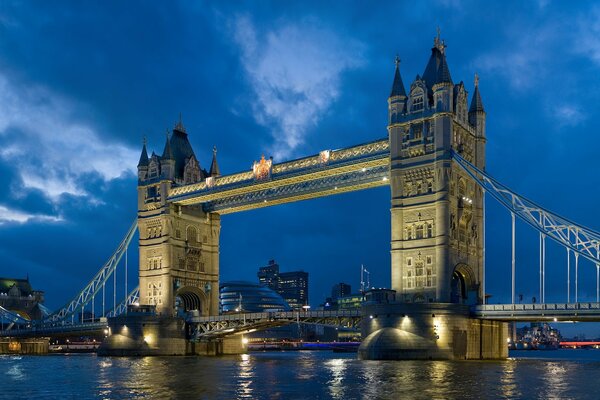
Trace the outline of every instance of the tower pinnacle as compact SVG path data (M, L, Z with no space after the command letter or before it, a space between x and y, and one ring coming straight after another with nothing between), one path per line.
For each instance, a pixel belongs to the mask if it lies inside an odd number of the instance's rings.
M210 169L209 174L212 177L216 177L220 176L220 170L217 161L217 148L215 145L213 148L213 157Z
M166 140L165 145L162 156L162 159L167 160L174 160L173 152L172 151L171 147L169 134L169 130L167 128L166 133Z
M186 133L186 130L182 122L182 115L180 111L179 116L179 120L177 124L175 126L174 130L176 130L183 133Z
M476 72L474 79L474 90L469 110L469 114L474 113L480 112L484 112L484 107L482 102L480 93L479 88L479 77L477 73Z
M143 146L142 150L138 164L138 167L147 167L149 163L149 160L146 147L147 141L146 137L144 136L143 142Z
M399 56L397 54L394 61L395 63L395 70L394 79L391 92L390 97L401 96L406 97L406 93L399 70L400 60Z
M436 48L443 54L445 53L445 49L446 45L445 46L445 41L441 39L441 32L439 26L437 28L437 34L435 38L434 39L434 47Z

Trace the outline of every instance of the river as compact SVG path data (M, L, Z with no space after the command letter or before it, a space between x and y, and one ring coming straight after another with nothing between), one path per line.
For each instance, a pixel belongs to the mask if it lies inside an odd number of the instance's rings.
M600 395L595 388L600 377L600 350L563 350L550 351L513 351L508 360L456 362L444 361L358 361L353 354L324 351L256 352L245 355L213 358L207 357L170 357L114 358L98 357L93 354L77 354L38 356L0 356L0 399L198 399L463 399L522 398L599 399Z

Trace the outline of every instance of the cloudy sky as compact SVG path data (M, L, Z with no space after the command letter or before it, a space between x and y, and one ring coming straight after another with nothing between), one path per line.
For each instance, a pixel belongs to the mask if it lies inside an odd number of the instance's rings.
M0 191L0 276L29 277L35 287L46 291L48 307L56 308L77 292L111 254L136 214L136 167L143 136L147 136L150 148L161 152L165 135L181 114L202 167L209 167L212 146L216 144L222 173L245 171L264 153L279 161L386 137L386 102L392 81L395 55L402 57L401 71L406 86L424 70L437 26L441 28L453 79L472 90L474 73L479 72L481 92L488 116L488 171L506 185L555 211L592 228L600 229L597 150L600 146L598 102L600 95L600 8L589 2L490 2L443 0L427 2L378 2L376 8L363 2L122 2L118 1L46 3L0 2L0 173L4 190ZM370 270L374 287L390 285L390 257L389 188L371 190L224 216L221 238L221 279L256 280L256 269L274 257L284 270L304 269L310 273L310 301L317 306L336 281L347 281L357 288L361 263ZM510 300L510 216L491 204L488 215L488 291L496 302ZM527 299L537 295L537 235L518 224L517 291ZM566 253L549 245L547 301L565 301ZM595 299L595 266L582 264L580 297ZM130 266L137 263L136 249L129 254Z

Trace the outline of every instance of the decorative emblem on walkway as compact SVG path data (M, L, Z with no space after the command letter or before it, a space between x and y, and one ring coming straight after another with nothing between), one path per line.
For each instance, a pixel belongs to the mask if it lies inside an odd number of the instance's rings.
M266 160L263 154L259 162L255 161L253 165L253 172L255 180L262 180L267 179L271 176L272 159Z

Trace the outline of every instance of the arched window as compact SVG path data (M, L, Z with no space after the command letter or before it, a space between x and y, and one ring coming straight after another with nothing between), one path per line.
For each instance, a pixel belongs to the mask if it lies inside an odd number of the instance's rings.
M424 236L424 228L422 224L419 224L416 228L416 239L422 239Z
M427 225L426 233L426 237L430 238L433 237L433 233L432 224L430 223L425 224Z
M187 234L186 240L191 243L197 243L198 241L198 237L196 228L192 226L188 226L186 234Z
M423 185L422 181L418 181L417 184L417 194L421 194L423 191Z

